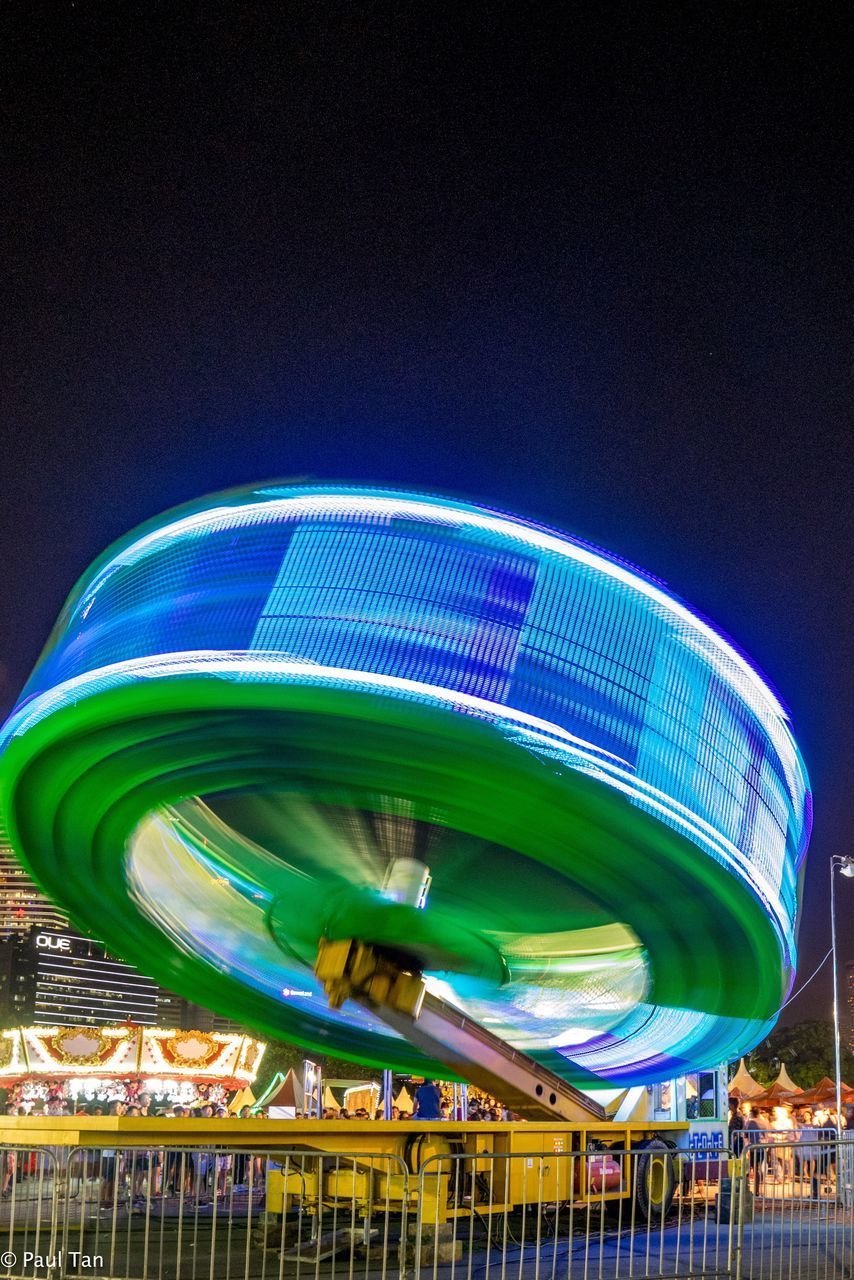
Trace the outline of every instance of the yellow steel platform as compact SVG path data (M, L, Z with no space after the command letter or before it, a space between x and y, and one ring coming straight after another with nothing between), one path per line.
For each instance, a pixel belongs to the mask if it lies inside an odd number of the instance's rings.
M109 1116L20 1117L4 1116L0 1118L0 1144L101 1147L132 1146L216 1146L251 1149L296 1148L322 1152L395 1155L404 1158L414 1136L427 1135L432 1151L447 1150L450 1143L468 1153L537 1154L546 1152L583 1151L592 1143L602 1143L616 1150L628 1150L642 1140L658 1136L674 1141L689 1128L686 1122L517 1122L319 1121L315 1120L126 1118Z

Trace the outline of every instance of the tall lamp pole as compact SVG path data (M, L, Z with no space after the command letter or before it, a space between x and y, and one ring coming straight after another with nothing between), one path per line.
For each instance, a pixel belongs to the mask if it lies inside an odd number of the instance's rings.
M838 984L838 971L835 900L835 873L837 869L848 878L854 878L854 857L834 855L830 861L830 891L833 982L833 1005L835 1062L836 1114L837 1139L841 1141L841 1050Z

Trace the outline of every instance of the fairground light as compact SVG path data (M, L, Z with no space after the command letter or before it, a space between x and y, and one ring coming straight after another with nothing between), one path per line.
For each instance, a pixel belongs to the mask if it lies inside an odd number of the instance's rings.
M408 1071L444 1072L358 1005L330 1011L312 971L319 937L357 938L404 953L429 974L429 986L516 1046L573 1081L649 1082L736 1056L764 1034L792 982L799 875L810 828L809 782L783 706L751 662L716 629L644 572L571 537L492 510L426 495L349 488L272 486L215 496L163 516L112 547L77 584L2 736L3 800L15 846L42 886L88 928L166 985L260 1030L351 1059ZM403 858L429 866L432 879L424 909L388 895L388 870Z

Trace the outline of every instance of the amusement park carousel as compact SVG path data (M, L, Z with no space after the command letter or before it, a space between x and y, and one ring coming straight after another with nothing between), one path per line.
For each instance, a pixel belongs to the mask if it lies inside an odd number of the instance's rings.
M254 1081L265 1048L264 1044L244 1034L153 1028L127 1023L116 1026L45 1027L35 1026L0 1032L0 1088L7 1090L7 1106L56 1115L92 1106L108 1107L115 1102L134 1106L146 1094L154 1106L238 1105Z

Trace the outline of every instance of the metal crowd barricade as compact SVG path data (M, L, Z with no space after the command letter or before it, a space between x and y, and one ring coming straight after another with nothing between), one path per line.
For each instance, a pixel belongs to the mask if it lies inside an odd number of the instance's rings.
M56 1255L59 1220L57 1199L60 1179L56 1152L50 1148L2 1145L0 1151L2 1194L0 1201L0 1276L13 1278L42 1276L51 1265L51 1259Z
M0 1202L0 1277L16 1280L79 1280L96 1277L124 1280L522 1280L640 1280L674 1278L749 1280L839 1280L854 1276L854 1137L839 1142L820 1136L788 1142L772 1135L735 1156L729 1151L678 1152L658 1142L630 1150L541 1151L522 1154L454 1149L448 1154L428 1154L419 1167L417 1143L411 1153L415 1171L398 1156L265 1148L257 1150L196 1144L170 1147L56 1148L0 1147L4 1198Z
M777 1134L769 1134L762 1141L745 1146L739 1188L737 1256L737 1279L744 1280L840 1280L854 1276L854 1207L851 1195L851 1171L854 1137L843 1137L841 1141L820 1137L785 1141Z
M325 1276L390 1280L399 1276L398 1241L405 1238L410 1186L402 1159L378 1154L329 1154L311 1151L231 1149L212 1146L186 1146L155 1149L74 1149L69 1160L62 1219L62 1277L105 1275L114 1280L296 1280Z
M455 1154L428 1158L419 1171L413 1264L416 1280L506 1280L509 1273L519 1280L617 1280L646 1277L720 1277L733 1275L733 1230L728 1217L719 1212L719 1193L731 1174L732 1158L728 1151L702 1152L693 1157L662 1146L628 1151L553 1152L538 1154Z

